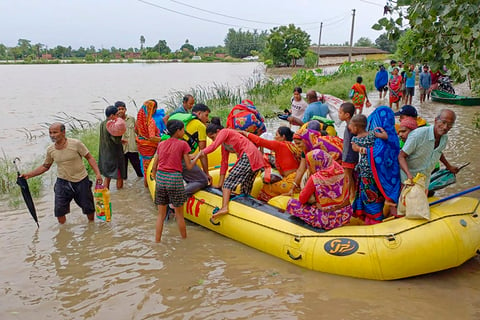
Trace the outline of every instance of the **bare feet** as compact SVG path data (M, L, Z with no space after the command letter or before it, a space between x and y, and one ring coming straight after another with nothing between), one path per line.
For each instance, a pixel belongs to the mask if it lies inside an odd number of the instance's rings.
M212 219L215 219L223 215L228 214L228 208L222 208L217 211L217 212L212 215Z

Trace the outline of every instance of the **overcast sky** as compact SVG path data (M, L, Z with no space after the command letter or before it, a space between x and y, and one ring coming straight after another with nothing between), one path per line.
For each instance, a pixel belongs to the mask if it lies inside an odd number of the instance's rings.
M0 43L9 46L16 46L18 39L29 39L32 44L41 43L51 47L58 45L70 46L75 49L81 46L86 47L93 45L98 49L115 47L120 48L140 47L140 35L145 36L145 46L153 46L160 40L166 40L169 47L175 52L187 39L194 47L222 45L229 28L248 30L269 30L275 26L293 23L310 34L312 43L318 43L320 22L324 22L321 38L321 44L342 43L349 41L352 17L352 9L356 9L355 22L354 42L361 37L367 37L373 41L382 33L370 28L382 16L384 0L243 0L239 1L223 0L55 0L0 0Z

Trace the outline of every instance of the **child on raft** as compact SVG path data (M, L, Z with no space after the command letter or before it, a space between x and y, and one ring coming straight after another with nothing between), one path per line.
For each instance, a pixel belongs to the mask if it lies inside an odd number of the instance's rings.
M241 190L241 194L250 194L256 176L259 171L264 168L263 155L251 141L239 132L233 129L225 128L221 125L220 118L214 116L206 129L207 136L214 142L211 145L199 152L198 157L204 154L208 154L214 151L221 145L222 147L221 151L222 157L220 171L220 179L217 187L222 187L222 206L217 212L212 215L212 219L228 213L228 205L232 191L240 184L242 185ZM228 167L228 159L231 152L238 154L238 160L232 168L227 178L225 178Z
M171 203L173 206L178 227L182 238L186 238L186 227L183 212L183 206L187 199L183 182L182 171L182 158L184 161L187 169L191 170L195 163L196 159L190 160L189 153L191 149L186 141L181 140L185 133L183 122L178 120L169 120L167 123L167 132L172 137L159 143L156 154L153 160L152 174L155 178L156 183L155 192L155 204L158 205L158 215L156 224L155 241L160 243L165 218L167 213L167 205Z
M352 139L352 149L360 154L360 159L355 169L358 174L358 179L356 189L355 199L353 203L353 215L366 222L364 224L374 224L379 223L384 219L383 210L385 199L379 188L376 184L373 173L368 161L368 157L367 153L368 149L373 147L376 139L380 138L385 140L388 139L388 135L384 128L378 127L371 131L366 131L367 125L367 120L366 116L360 114L352 117L349 124L349 129L354 136Z

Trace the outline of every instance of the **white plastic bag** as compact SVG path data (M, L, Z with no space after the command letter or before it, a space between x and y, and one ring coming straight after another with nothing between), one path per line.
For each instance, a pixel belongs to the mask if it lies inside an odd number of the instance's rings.
M414 185L405 185L400 195L398 205L398 215L405 215L406 218L413 219L425 219L430 220L430 209L427 196L425 192L425 186L426 178L424 174L418 173L413 179Z

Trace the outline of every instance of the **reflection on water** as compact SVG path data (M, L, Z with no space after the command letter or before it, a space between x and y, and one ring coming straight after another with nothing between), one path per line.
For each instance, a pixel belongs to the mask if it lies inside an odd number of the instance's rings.
M153 242L156 210L142 181L131 174L124 190L112 190L113 217L111 223L96 221L90 224L74 204L65 225L58 225L53 215L53 195L51 183L46 179L45 195L36 201L40 225L39 230L25 209L10 209L2 202L0 237L2 260L0 267L0 319L248 319L478 319L480 315L480 261L477 257L454 269L409 279L385 282L349 278L310 271L250 248L198 226L187 223L188 239L182 240L173 220L166 222L162 245ZM458 182L438 194L444 196L478 184L480 167L474 157L480 149L477 143L480 133L473 129L470 122L478 107L453 107L458 115L457 123L450 133L450 140L446 154L453 164L472 161L458 176ZM419 107L419 113L430 122L443 106L430 102ZM275 121L268 124L271 130L285 123ZM38 147L36 153L43 153L43 147Z

